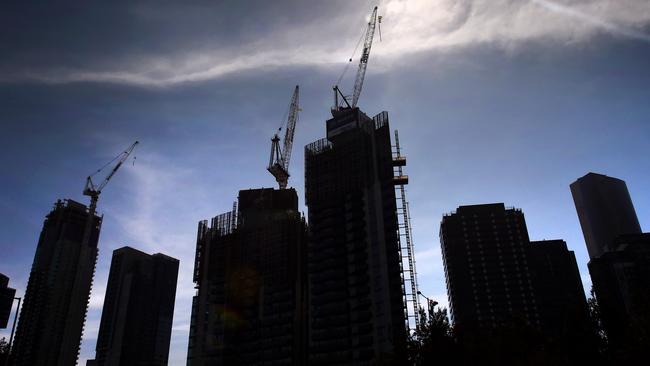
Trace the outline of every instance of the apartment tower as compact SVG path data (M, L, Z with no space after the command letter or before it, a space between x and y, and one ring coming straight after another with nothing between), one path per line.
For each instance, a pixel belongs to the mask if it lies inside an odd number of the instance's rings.
M357 108L345 108L333 112L334 117L326 121L327 137L307 145L305 149L305 168L306 202L309 214L310 236L308 249L309 313L309 365L352 365L393 364L402 356L405 348L406 333L397 224L395 185L388 115L385 111L371 119Z
M94 360L89 360L87 366L124 366L133 365L166 366L168 362L177 281L179 266L178 260L159 253L150 255L127 246L116 250L113 253L96 347L96 356Z
M455 328L460 333L470 334L474 331L496 328L515 321L522 321L534 327L540 327L540 315L530 272L528 256L529 237L523 212L518 209L505 207L502 203L481 205L461 206L454 212L443 217L440 229L440 238L447 285L451 317Z
M86 206L72 200L58 200L44 221L25 293L13 348L13 364L17 366L74 366L77 361L97 256L97 246L102 219L98 216L90 217ZM90 232L88 243L83 243L84 233L90 218Z
M307 226L298 209L298 197L296 191L291 189L253 189L240 191L238 203L231 211L213 218L210 224L206 221L200 221L198 231L194 275L197 292L193 302L188 351L188 366L235 365L306 365L306 295L305 266Z

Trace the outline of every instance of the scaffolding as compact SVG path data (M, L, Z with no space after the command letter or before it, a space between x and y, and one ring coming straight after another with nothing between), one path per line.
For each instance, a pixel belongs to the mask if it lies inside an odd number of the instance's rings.
M396 192L398 227L398 242L400 250L400 263L404 311L405 320L407 332L410 334L411 329L417 329L419 322L419 305L417 275L412 237L409 204L406 197L406 190L404 186L408 183L408 176L403 174L403 168L406 164L406 157L401 155L398 132L394 130L395 142L393 156L393 165L394 181Z

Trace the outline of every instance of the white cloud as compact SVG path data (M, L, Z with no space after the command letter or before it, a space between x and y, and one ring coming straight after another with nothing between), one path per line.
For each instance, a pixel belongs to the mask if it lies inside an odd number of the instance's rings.
M650 36L640 29L650 22L650 8L645 0L569 0L559 1L537 0L385 0L380 5L379 13L383 15L381 44L375 43L371 58L377 69L393 67L401 58L417 52L436 50L440 52L456 48L488 43L510 48L532 40L543 40L566 43L585 41L602 32L650 43ZM350 31L363 24L355 14L346 14L334 19L324 19L293 29L283 29L272 32L252 44L245 44L225 54L217 48L164 57L138 58L137 62L110 70L96 69L71 69L61 65L54 70L29 70L22 73L0 76L0 80L27 79L45 83L102 82L158 87L222 78L228 75L254 70L305 65L316 66L341 67L340 63L348 58L357 36L342 40L341 35L351 35Z

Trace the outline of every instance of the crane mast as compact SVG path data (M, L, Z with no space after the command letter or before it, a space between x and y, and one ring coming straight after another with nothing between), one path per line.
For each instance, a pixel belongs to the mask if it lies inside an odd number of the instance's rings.
M282 149L280 146L280 138L278 134L282 128L273 136L269 164L267 169L275 178L278 183L280 189L284 189L288 186L289 170L289 165L290 161L296 123L298 119L299 105L299 86L296 84L290 103Z

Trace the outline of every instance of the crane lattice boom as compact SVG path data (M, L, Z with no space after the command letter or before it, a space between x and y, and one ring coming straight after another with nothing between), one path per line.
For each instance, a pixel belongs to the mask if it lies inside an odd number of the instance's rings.
M267 169L276 179L279 185L280 189L285 189L288 183L289 173L289 166L291 155L295 129L298 118L299 106L299 86L296 85L290 103L284 139L282 148L280 148L280 139L277 133L273 136L269 165Z
M129 156L139 142L135 141L131 146L117 156L109 163L94 173L87 177L85 187L83 191L83 194L91 197L91 203L89 207L91 217L95 212L97 202L98 198L102 191ZM110 172L102 181L99 185L95 185L92 179L93 176L101 172L103 169L114 161L117 161L116 165L112 168Z
M365 37L364 45L355 81L351 107L356 107L362 88L365 76L367 66L377 21L377 7L374 8L368 24Z

